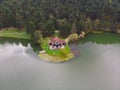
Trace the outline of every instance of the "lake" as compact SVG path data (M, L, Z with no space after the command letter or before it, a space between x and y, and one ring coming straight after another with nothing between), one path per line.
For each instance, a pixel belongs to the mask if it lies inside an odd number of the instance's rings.
M109 44L101 44L90 42L75 44L71 44L70 46L72 51L75 55L76 57L67 62L61 63L52 63L46 62L38 57L36 52L34 52L34 51L30 44L24 45L20 43L15 44L17 43L3 42L5 43L0 44L0 90L120 90L120 45L119 43Z

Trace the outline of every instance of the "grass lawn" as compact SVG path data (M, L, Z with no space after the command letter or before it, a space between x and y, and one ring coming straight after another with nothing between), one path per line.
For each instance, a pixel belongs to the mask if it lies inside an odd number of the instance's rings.
M93 33L89 34L86 36L84 37L86 38L80 39L80 41L78 42L82 43L91 42L101 44L109 44L120 43L120 34L114 33L107 32L103 33Z
M8 37L13 38L26 39L31 39L31 35L25 31L21 31L16 29L11 30L7 29L9 30L4 30L0 31L0 37Z

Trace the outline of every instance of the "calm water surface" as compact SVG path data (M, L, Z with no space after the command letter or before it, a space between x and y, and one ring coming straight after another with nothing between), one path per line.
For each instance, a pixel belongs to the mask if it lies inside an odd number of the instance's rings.
M115 44L107 45L97 44L89 42L89 43L82 44L76 45L71 45L71 48L76 57L77 58L75 58L68 62L62 63L50 63L46 62L43 60L41 60L33 50L30 45L26 46L24 46L21 44L15 45L17 44L4 43L6 44L0 44L0 90L120 90L120 44Z

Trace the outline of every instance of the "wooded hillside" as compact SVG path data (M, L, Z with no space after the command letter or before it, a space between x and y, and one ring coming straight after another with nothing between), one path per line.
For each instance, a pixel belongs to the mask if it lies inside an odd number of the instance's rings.
M2 0L0 3L0 29L13 26L17 28L26 28L27 31L32 34L37 30L41 31L43 34L44 35L51 35L53 34L55 30L60 30L61 34L61 35L66 36L71 33L71 29L74 23L75 28L76 26L77 28L77 32L80 33L83 29L85 32L89 32L95 30L103 30L116 31L119 25L120 21L120 0Z

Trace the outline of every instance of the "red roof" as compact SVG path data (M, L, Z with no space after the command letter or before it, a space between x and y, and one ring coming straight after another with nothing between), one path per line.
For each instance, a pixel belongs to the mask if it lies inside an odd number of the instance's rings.
M65 43L65 41L61 39L57 38L59 37L55 37L51 39L50 42L53 43L51 42L56 42L56 41L61 43Z

